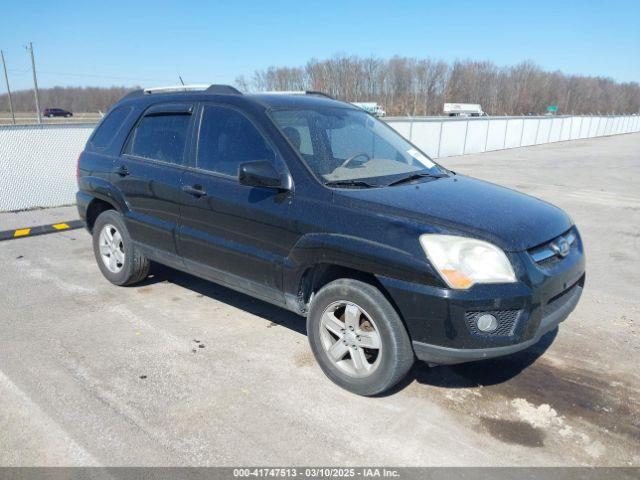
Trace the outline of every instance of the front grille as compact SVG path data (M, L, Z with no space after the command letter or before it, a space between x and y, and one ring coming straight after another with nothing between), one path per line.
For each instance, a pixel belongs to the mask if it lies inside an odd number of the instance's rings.
M558 263L572 251L577 245L577 235L573 228L563 234L543 244L528 250L530 256L539 266L547 268L551 267ZM564 245L569 247L564 250L560 247Z
M545 268L549 268L554 266L562 261L562 258L556 255L553 255L553 256L543 259L537 262L536 263L540 266Z
M513 335L517 326L518 320L523 310L496 310L494 311L467 311L465 315L467 325L472 334L485 337L507 337ZM498 324L497 329L492 332L483 332L478 329L476 324L476 320L480 315L489 314L494 316L497 320Z

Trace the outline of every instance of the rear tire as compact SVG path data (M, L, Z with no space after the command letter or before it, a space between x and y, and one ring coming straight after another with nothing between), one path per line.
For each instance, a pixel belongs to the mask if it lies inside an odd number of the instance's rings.
M371 284L351 279L339 279L324 286L313 298L307 320L307 333L311 348L316 359L325 374L335 383L343 388L359 395L368 396L379 394L396 385L407 373L415 361L410 339L403 323L395 309L381 292Z
M101 213L95 221L93 229L93 247L95 258L102 273L111 283L121 286L130 285L140 282L148 276L150 265L150 261L135 247L126 227L121 214L114 210L108 210Z

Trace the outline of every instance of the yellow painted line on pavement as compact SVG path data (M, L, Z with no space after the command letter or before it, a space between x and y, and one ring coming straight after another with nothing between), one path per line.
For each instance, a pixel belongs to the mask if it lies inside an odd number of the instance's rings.
M24 228L22 229L15 230L14 235L12 236L17 237L28 236L31 230L30 228Z

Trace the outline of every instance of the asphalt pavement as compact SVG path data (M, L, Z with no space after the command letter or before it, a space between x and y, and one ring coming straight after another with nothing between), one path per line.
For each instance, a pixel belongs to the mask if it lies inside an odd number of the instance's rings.
M520 190L559 205L571 215L583 234L587 255L587 284L581 303L560 329L529 350L507 358L458 366L430 368L419 362L399 388L380 398L361 398L340 389L324 377L309 351L303 319L284 310L175 270L156 266L144 284L126 288L112 286L101 275L95 263L88 232L73 230L0 242L0 466L332 465L461 466L640 465L640 342L638 338L640 302L640 133L441 159L446 167ZM0 231L77 219L74 206L0 215Z

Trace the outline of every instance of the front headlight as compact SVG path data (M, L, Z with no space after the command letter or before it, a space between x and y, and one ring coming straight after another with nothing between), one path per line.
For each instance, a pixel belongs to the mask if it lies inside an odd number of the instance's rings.
M434 234L422 234L420 238L420 242L428 258L444 280L453 289L466 289L477 283L512 283L517 281L511 264L503 251L494 245L483 241L464 237Z

